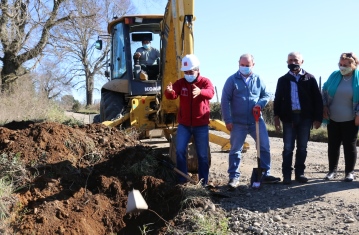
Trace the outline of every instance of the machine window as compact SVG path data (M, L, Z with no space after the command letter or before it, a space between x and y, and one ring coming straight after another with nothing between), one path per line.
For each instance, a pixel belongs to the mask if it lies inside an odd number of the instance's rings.
M112 49L113 65L112 69L113 79L116 79L121 78L126 71L126 57L124 47L124 45L123 24L122 23L115 25L114 29L113 34L114 32L113 38Z

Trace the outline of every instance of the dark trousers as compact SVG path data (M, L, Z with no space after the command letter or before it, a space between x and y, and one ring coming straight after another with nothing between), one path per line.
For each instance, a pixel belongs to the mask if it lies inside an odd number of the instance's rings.
M284 177L290 177L292 173L293 167L292 169L293 153L295 146L295 141L297 146L296 151L296 155L294 167L295 169L295 176L299 176L304 174L306 157L307 157L307 144L309 139L311 126L312 126L312 120L307 118L302 118L300 113L292 113L292 122L283 122L283 139L284 147L282 155L283 159L282 166L282 172Z
M355 125L354 120L345 122L336 122L331 119L327 126L328 136L328 152L329 170L330 172L338 170L337 169L340 153L340 148L341 144L343 145L345 165L345 174L353 173L357 158L357 151L356 147L358 131L358 127Z

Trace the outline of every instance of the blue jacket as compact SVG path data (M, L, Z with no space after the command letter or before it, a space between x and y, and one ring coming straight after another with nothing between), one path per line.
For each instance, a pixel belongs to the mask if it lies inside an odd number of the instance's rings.
M222 91L221 103L222 115L225 123L228 124L230 123L246 125L254 124L255 122L252 110L256 104L260 106L262 110L269 101L269 94L266 90L266 87L262 79L256 74L252 74L249 81L248 86L244 81L241 75L237 72L230 76L226 81Z

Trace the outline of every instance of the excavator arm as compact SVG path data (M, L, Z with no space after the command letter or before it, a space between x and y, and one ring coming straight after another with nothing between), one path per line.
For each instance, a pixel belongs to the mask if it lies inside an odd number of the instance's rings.
M162 87L161 96L164 97L164 93L167 85L174 82L184 76L180 69L182 57L188 54L194 54L194 40L193 35L195 17L194 16L194 0L169 0L165 12L162 24L161 23L162 39L162 71L163 75L162 80ZM179 100L169 100L162 98L161 105L161 110L162 120L166 120L166 117L172 116L175 120L179 109Z

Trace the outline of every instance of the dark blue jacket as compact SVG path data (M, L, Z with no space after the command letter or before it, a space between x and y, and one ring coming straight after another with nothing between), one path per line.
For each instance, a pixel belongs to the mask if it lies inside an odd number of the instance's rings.
M297 83L298 89L298 94L301 110L301 118L309 118L313 121L317 121L322 122L323 114L323 103L319 87L315 78L313 75L303 70L304 74L300 78ZM295 81L295 78L289 73L288 73L278 79L275 95L274 102L274 116L278 116L282 122L292 122L292 112L291 89L291 81Z

